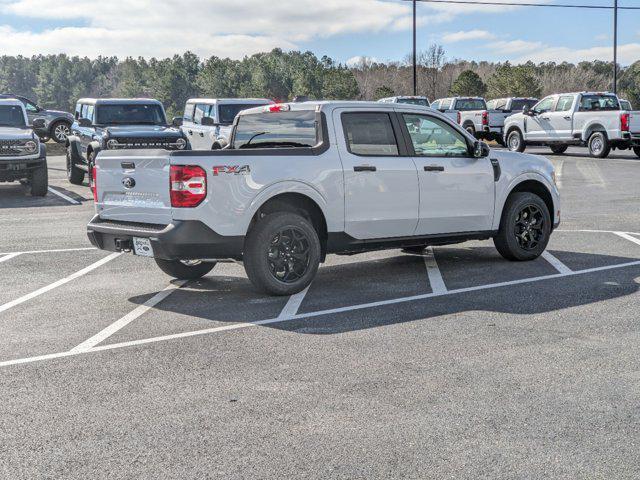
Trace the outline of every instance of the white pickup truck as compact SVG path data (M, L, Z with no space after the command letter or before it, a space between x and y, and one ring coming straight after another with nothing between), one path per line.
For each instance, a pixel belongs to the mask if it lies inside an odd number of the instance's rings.
M570 145L586 145L594 158L606 158L612 149L632 149L640 157L640 112L621 110L618 98L612 93L581 92L550 95L520 114L509 116L505 123L505 141L510 151L523 152L528 145L548 145L555 154L563 154Z
M418 105L426 107L430 107L430 104L428 98L424 96L395 96L393 97L388 97L379 99L378 102L385 103L392 103L407 104Z
M182 119L174 119L174 123L181 123L183 132L189 141L193 150L214 150L224 148L228 143L234 119L239 111L275 103L268 99L246 98L215 99L207 98L194 98L187 101Z
M541 255L560 220L560 202L552 163L543 157L493 150L441 114L419 106L368 102L307 102L271 105L244 111L237 116L228 148L216 151L103 151L98 155L95 175L96 215L88 225L88 236L95 247L110 251L123 251L154 258L161 269L175 278L192 279L206 275L219 261L242 261L248 276L258 290L281 296L299 292L310 284L327 253L346 254L399 247L419 252L427 246L493 238L498 251L508 260L532 260Z
M432 103L431 108L436 109L440 111L460 125L472 135L479 139L502 141L502 130L504 122L504 114L496 111L489 111L484 98L478 97L453 97L436 100Z

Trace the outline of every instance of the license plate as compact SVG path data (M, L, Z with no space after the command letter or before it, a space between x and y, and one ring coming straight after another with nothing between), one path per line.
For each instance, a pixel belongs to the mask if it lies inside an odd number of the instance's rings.
M147 257L153 257L153 251L150 239L146 238L134 237L133 242L134 251L135 255Z

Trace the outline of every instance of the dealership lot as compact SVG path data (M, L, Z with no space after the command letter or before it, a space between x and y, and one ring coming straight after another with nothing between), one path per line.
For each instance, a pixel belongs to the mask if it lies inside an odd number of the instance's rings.
M392 251L329 259L308 291L287 299L255 294L240 265L224 264L200 281L173 284L150 260L92 250L83 229L93 212L90 190L66 182L63 157L50 157L50 196L32 199L20 185L1 185L0 282L0 420L4 426L0 448L0 475L7 478L97 476L120 471L122 477L196 477L417 478L513 476L532 479L550 475L577 478L635 478L640 468L638 457L640 328L638 322L640 267L640 161L634 154L616 153L606 160L588 158L584 149L570 149L568 155L554 157L563 198L563 224L552 238L548 255L532 263L519 264L503 261L489 241L435 248L423 257ZM547 149L529 149L547 156Z

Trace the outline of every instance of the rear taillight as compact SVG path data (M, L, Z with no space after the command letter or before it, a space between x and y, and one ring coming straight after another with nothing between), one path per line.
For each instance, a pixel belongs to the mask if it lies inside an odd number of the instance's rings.
M625 132L629 132L630 128L630 114L628 113L623 113L620 115L621 127L621 131Z
M90 187L93 194L94 202L98 203L97 184L97 170L96 165L92 166Z
M482 114L482 125L484 126L488 126L489 122L489 118L488 111L483 111Z
M174 165L170 167L170 195L172 207L183 208L194 207L198 205L206 198L207 190L206 174L205 170L198 166L186 165Z
M461 122L461 113L459 110L457 113L457 123L460 124Z

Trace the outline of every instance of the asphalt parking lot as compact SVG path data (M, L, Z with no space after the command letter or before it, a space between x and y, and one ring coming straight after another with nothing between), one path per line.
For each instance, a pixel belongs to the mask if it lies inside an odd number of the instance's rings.
M545 257L529 264L504 262L489 241L435 248L420 256L390 251L347 257L331 256L308 291L286 299L255 294L240 265L223 263L201 281L173 284L149 259L91 250L84 229L93 212L91 194L87 187L71 186L65 179L63 157L50 157L50 194L43 199L32 198L21 185L0 185L0 455L0 478L412 478L640 478L640 185L640 159L631 153L615 153L607 160L591 160L581 148L556 157L544 149L528 149L552 158L558 169L564 217Z

